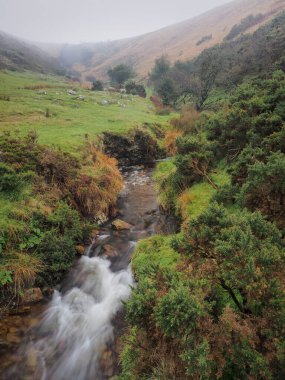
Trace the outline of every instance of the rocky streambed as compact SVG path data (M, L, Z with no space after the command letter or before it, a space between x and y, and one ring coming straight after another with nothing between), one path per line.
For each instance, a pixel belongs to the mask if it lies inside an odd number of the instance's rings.
M120 338L124 331L125 325L122 304L130 295L132 286L135 286L130 267L130 260L137 241L157 233L173 232L173 224L160 212L151 178L151 170L140 167L132 167L124 171L125 187L119 199L117 219L108 222L100 230L98 234L63 282L55 291L51 301L39 303L30 308L23 308L19 314L8 316L0 321L0 377L6 380L41 379L52 380L109 379L119 373L118 355L121 347Z

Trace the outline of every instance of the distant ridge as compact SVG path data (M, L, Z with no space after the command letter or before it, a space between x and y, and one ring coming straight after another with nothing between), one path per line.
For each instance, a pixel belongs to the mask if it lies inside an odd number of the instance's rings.
M230 31L232 27L248 16L262 14L259 22L255 23L253 27L247 29L245 32L251 32L255 30L261 25L267 22L283 10L285 10L285 0L236 0L221 6L199 16L145 35L127 39L103 43L91 44L65 45L59 50L58 55L62 63L79 72L84 76L88 74L92 74L101 79L105 79L107 70L111 67L122 62L130 64L133 66L141 78L145 78L153 65L155 59L165 53L172 62L179 60L184 61L195 57L203 50L223 41Z
M183 61L191 59L197 56L205 49L222 42L229 34L233 27L239 25L241 21L250 16L255 21L244 28L236 28L235 38L244 33L253 32L285 9L285 0L235 0L196 17L141 36L115 41L74 45L70 44L55 44L27 43L4 33L0 32L0 69L22 70L27 69L42 72L60 72L61 67L66 67L70 75L79 76L84 79L91 74L99 79L107 79L107 72L109 68L121 63L131 64L141 79L145 79L153 66L155 59L166 54L172 63L178 60Z
M28 70L44 73L61 73L62 69L57 58L52 57L47 53L32 44L22 41L17 38L5 33L0 31L0 69L5 69L17 71Z

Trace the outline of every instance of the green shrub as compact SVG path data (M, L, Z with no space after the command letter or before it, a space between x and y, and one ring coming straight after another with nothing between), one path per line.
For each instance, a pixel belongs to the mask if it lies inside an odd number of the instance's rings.
M14 169L10 166L6 164L2 163L0 163L0 192L3 192L9 194L14 193L18 193L24 185L25 181L25 177L16 173Z

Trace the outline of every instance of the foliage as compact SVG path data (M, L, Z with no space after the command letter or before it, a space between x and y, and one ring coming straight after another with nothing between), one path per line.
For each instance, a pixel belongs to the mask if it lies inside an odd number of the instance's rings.
M15 252L1 257L0 266L1 272L6 272L6 283L1 286L9 284L11 286L13 286L13 291L14 295L20 294L26 288L34 285L38 274L44 270L44 266L42 262L38 257L22 253ZM10 295L8 290L6 296ZM8 279L7 277L8 272Z
M0 240L0 271L1 275L0 294L0 303L2 307L9 301L16 302L26 288L33 286L52 286L58 283L73 263L76 255L76 245L84 243L84 239L88 238L95 220L109 215L117 200L117 196L122 187L122 178L115 159L111 159L98 150L91 142L87 144L85 149L80 158L76 158L70 154L55 147L53 148L38 144L36 135L31 133L23 138L6 132L0 138L1 161L0 222L1 229Z
M173 103L176 98L176 90L175 85L173 80L166 78L162 80L158 86L157 91L158 95L161 97L163 105L169 105L173 104Z
M242 204L253 210L258 209L270 219L284 222L285 218L284 202L285 200L285 183L284 179L285 167L285 154L278 152L276 152L267 157L265 162L258 161L252 165L248 165L248 173L247 180L242 187L239 195Z
M284 70L284 53L285 29L284 25L285 13L281 13L269 23L260 28L252 34L247 34L233 40L236 35L259 22L263 17L263 15L250 16L243 20L240 25L234 27L229 35L228 39L221 44L205 50L197 57L191 61L183 62L178 61L173 65L168 65L166 70L162 70L162 75L150 75L151 82L154 86L157 93L166 96L167 91L160 92L160 89L163 82L168 84L171 96L170 100L172 104L185 100L195 105L196 109L205 109L209 99L213 90L222 89L227 91L243 81L245 77L261 75L267 76L270 73L279 68ZM156 64L152 72L156 74L157 68Z
M146 91L143 85L142 84L138 84L134 81L128 81L125 85L126 93L129 94L133 95L137 95L143 98L146 98Z
M214 202L195 220L185 227L182 235L171 238L153 238L140 244L134 256L132 265L138 284L126 306L128 320L132 329L132 336L123 355L123 373L127 362L128 377L138 379L144 376L151 379L157 371L165 373L165 378L182 379L204 378L225 379L250 378L258 379L281 378L282 370L282 363L279 359L279 347L282 342L285 327L283 318L284 306L283 278L285 269L284 260L284 243L277 228L265 220L260 214L243 211L233 215ZM165 245L170 244L173 257L177 257L176 268L171 260L167 265ZM130 366L130 359L133 351L137 356ZM176 251L180 251L180 259ZM156 263L155 257L160 259ZM162 267L161 263L166 260Z
M111 82L117 85L121 85L125 83L126 81L135 76L135 74L131 67L125 64L120 64L116 66L115 67L108 70L108 74L111 80Z
M12 273L13 272L5 270L1 270L0 273L0 285L3 286L10 284L14 283L13 282Z
M249 15L245 18L241 20L240 24L237 24L233 26L229 33L225 38L225 40L231 40L238 36L240 34L246 31L246 30L259 23L264 19L264 15L262 14L258 14L254 16L253 14Z
M163 78L167 73L170 69L171 64L170 63L170 62L166 56L162 55L161 57L155 60L155 63L153 68L150 74L149 73L150 79L150 80L154 82Z
M212 34L208 35L206 35L202 37L198 42L197 40L196 46L200 46L202 44L211 40L212 38Z
M283 71L277 71L267 78L256 78L237 87L232 97L216 112L199 114L192 111L182 112L180 118L173 120L166 136L166 144L174 154L173 158L157 166L154 176L162 207L182 218L181 232L173 237L153 238L139 244L131 261L137 284L126 306L131 338L126 337L127 344L122 355L123 379L157 378L168 379L220 379L224 380L245 379L263 380L284 378L284 314L285 296L284 193L285 154L284 147L284 122L285 77Z
M92 85L91 90L94 91L103 91L103 82L99 80L96 80L96 79L92 81Z
M3 192L8 194L15 193L19 192L24 185L25 183L25 176L23 175L17 174L14 169L6 164L2 163L0 163L0 192Z

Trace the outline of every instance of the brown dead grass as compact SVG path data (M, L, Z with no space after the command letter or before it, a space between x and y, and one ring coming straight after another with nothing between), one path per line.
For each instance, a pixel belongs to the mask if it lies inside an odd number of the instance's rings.
M170 130L166 132L164 142L164 146L168 155L171 156L175 156L175 155L177 152L177 147L176 142L177 138L181 137L182 136L182 132L177 130Z
M192 108L184 108L181 113L179 118L172 119L171 122L172 127L176 130L180 131L184 133L190 133L194 132L197 128L197 125L199 121L200 117L200 113L195 109L191 107Z
M43 270L44 266L42 262L38 259L30 255L22 253L16 253L12 254L6 258L7 261L5 265L2 266L4 270L11 271L13 274L14 290L16 295L24 289L28 287L33 285L36 279L37 274Z
M96 73L97 79L107 79L107 72L109 68L121 63L135 62L135 70L141 78L145 79L152 68L155 60L163 54L168 56L169 60L173 63L178 60L183 61L194 58L204 50L217 44L222 42L224 38L235 24L239 24L241 20L251 14L255 15L261 13L267 15L262 22L256 26L256 28L273 18L279 12L285 9L285 2L278 0L236 0L223 5L194 18L185 21L141 36L123 40L107 42L106 49L111 53L103 55L101 51L103 44L99 45L98 51L95 45L93 55L91 68L83 65L73 67L85 75ZM212 39L197 46L197 42L207 35L212 35Z
M72 185L72 191L77 204L78 204L82 213L87 216L91 217L95 217L107 216L112 210L116 203L118 195L122 189L123 185L123 180L120 172L118 168L116 159L109 157L99 150L91 143L87 145L88 155L86 159L86 164L83 168L82 173L79 178L74 181Z

